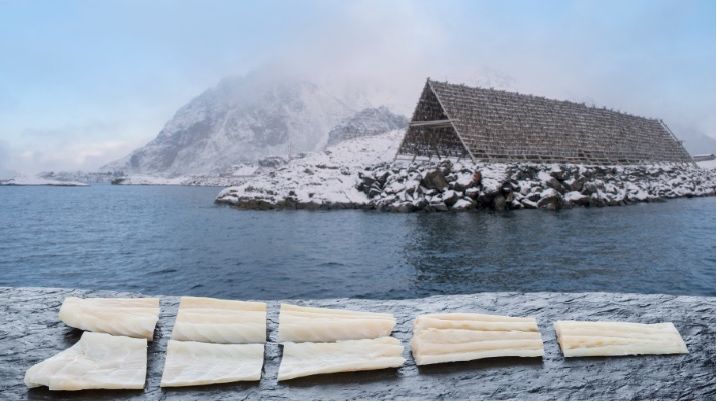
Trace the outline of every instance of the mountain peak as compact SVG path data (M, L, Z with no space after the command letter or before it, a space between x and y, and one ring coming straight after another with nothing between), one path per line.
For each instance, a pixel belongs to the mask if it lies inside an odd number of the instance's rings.
M205 91L180 108L152 141L122 159L107 165L103 169L121 169L126 172L170 176L189 174L209 174L221 172L234 164L253 161L269 155L287 155L290 147L292 153L318 150L326 143L330 132L336 125L370 105L365 98L354 94L336 94L308 80L288 75L275 76L264 72L255 72L242 76L225 77L215 86Z

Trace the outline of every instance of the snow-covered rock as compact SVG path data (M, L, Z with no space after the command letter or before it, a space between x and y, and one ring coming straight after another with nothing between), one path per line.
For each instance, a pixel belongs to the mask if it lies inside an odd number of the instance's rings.
M400 130L380 135L344 141L321 152L310 153L302 158L258 168L254 176L247 178L239 185L223 189L216 202L252 209L297 208L359 208L398 212L491 209L500 210L530 208L559 209L580 206L600 207L621 205L680 197L715 196L715 172L689 164L663 164L620 166L593 166L569 164L501 163L474 163L465 159L459 162L418 160L413 162L392 161L404 132Z
M249 209L296 208L358 208L367 206L371 186L383 188L386 184L385 180L391 173L387 171L377 172L370 177L360 177L365 167L385 164L393 159L404 131L397 130L375 136L363 137L344 141L320 151L309 153L304 157L287 161L285 165L259 167L253 176L245 178L241 184L223 189L217 197L216 202ZM367 188L365 192L358 189L358 183L364 183ZM412 181L410 187L415 190L418 181Z
M66 181L44 178L37 176L26 176L18 176L14 178L5 180L0 180L0 186L89 186L85 183L76 181Z
M430 192L414 192L412 202L413 210L442 211L446 208L435 208L446 200L457 203L458 209L487 208L501 211L505 209L541 208L554 210L579 206L604 207L682 197L715 196L715 171L701 169L691 164L664 164L621 166L592 166L569 164L502 163L498 164L464 162L452 165L447 161L417 161L398 169L382 164L363 174L369 178L377 172L393 172L384 182L392 185L381 187L379 182L372 184L371 191L376 197L371 197L366 208L390 211L397 211L391 203L396 194L401 194L407 189L403 185L411 174L424 179L441 176L447 166L451 166L451 174L445 177L448 187L434 187ZM479 183L472 183L456 201L455 191L468 184L468 178L480 178ZM473 204L469 206L460 200L471 199Z
M700 161L696 164L704 169L708 169L714 171L715 171L716 164L714 163L717 162L713 159L714 160Z
M124 176L124 173L120 171L101 171L103 172L95 171L47 171L38 173L37 176L44 179L66 182L97 183L109 183L114 179Z

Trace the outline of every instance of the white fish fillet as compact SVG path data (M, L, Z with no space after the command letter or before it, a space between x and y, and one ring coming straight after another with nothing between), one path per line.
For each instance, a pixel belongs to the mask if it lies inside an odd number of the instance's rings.
M314 343L310 342L298 343L290 342L284 343L283 356L278 375L280 381L313 375L344 372L372 370L401 367L405 360L402 355L403 347L398 339L391 337L382 337L377 339L355 340L349 340L327 343Z
M424 365L447 362L464 361L496 357L540 357L544 355L543 343L535 318L526 318L467 313L423 314L414 321L414 333L411 343L412 353L417 365Z
M623 322L556 321L554 327L564 357L596 356L614 356L652 354L683 354L688 353L686 345L679 333L672 323L643 324Z
M368 339L389 336L397 323L393 314L353 311L322 308L304 307L282 303L280 310L279 327L279 343L290 342L328 342L342 340L351 340Z
M59 319L69 326L84 330L120 336L126 336L138 338L153 339L154 330L159 317L160 310L158 298L88 298L66 297L59 313Z
M167 349L167 355L160 385L162 387L174 387L203 385L243 381L260 381L264 355L264 344L214 344L190 341L182 341L170 340Z
M250 302L194 297L182 297L171 337L173 340L231 344L252 343L266 343L266 304L259 302Z
M115 336L102 333L84 332L80 339L76 344L52 357L32 366L26 373L24 381L28 388L32 388L40 386L48 386L50 390L117 389L144 389L147 364L147 340L122 336Z

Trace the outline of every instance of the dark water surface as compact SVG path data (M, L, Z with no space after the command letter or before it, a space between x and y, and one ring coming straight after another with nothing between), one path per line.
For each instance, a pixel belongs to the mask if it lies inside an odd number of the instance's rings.
M83 188L30 187L0 187L0 286L34 286L137 291L149 294L188 295L259 299L343 297L400 298L491 291L596 291L715 295L715 198L698 198L622 207L565 210L557 213L542 211L518 211L501 214L488 212L445 214L395 214L358 211L241 211L212 204L219 188L99 185Z

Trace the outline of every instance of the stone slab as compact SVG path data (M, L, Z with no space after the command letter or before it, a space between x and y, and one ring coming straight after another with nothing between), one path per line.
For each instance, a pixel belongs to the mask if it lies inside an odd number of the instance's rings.
M159 385L167 345L178 304L178 297L161 297L162 310L155 337L149 348L147 382L144 391L104 391L52 392L45 388L27 389L23 383L24 372L32 365L72 345L79 339L81 331L67 327L56 318L64 296L137 296L129 293L39 288L0 288L0 311L4 324L0 331L0 400L46 399L95 400L113 399L134 400L412 400L502 400L507 399L534 400L641 400L715 400L715 297L595 293L487 293L400 300L358 300L354 299L292 300L288 302L318 306L393 312L397 318L396 338L403 340L407 362L401 369L318 376L277 383L277 374L281 352L276 340L279 301L269 301L269 336L262 381L186 388L161 389ZM409 346L413 318L418 314L451 311L476 311L537 318L545 344L545 359L492 359L470 362L417 367L411 358ZM675 323L690 351L688 355L596 358L563 358L556 342L552 322L559 319L609 320L649 322L671 321Z

